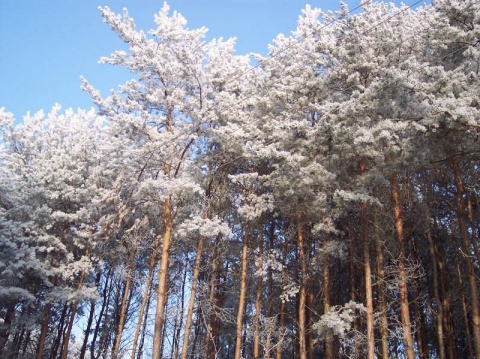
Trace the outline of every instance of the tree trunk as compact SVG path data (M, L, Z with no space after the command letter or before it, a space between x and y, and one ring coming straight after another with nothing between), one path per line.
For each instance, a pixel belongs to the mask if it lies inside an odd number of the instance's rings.
M367 359L374 359L375 353L374 322L373 307L372 269L371 271L370 256L370 243L368 229L369 225L367 215L367 207L365 203L360 204L360 220L362 228L363 259L364 269L365 288L366 308L367 341ZM363 160L359 160L359 169L360 175L363 175L365 171L365 164Z
M195 357L197 342L198 344L198 339L200 330L201 310L201 306L199 305L196 312L195 327L194 337L193 338L189 357L193 358Z
M57 335L51 351L50 358L54 359L58 358L57 353L58 355L58 349L60 348L60 344L64 341L64 330L65 318L67 314L69 307L67 303L65 303L63 307L62 313L58 324L57 325Z
M16 306L12 305L7 308L7 309L2 325L5 329L2 328L0 331L0 355L1 355L8 341L9 336L10 332L10 327L13 320L15 316L15 307Z
M308 293L307 298L307 321L306 321L308 328L306 335L307 335L307 353L308 359L314 359L315 339L314 339L312 327L314 318L314 310L311 308L315 308L314 304L315 300L315 295L313 291L313 277L311 277L308 282L309 282L307 293Z
M467 195L467 215L469 222L471 230L472 235L471 236L471 241L476 257L477 262L480 266L480 251L478 245L477 230L474 220L474 219L471 196L468 192Z
M46 303L44 314L43 322L42 323L41 330L37 347L36 359L42 359L47 334L51 311L51 305L50 303Z
M65 336L65 339L62 346L62 359L67 359L69 342L74 321L76 314L78 304L76 300L71 304L70 319L68 325ZM84 281L86 272L85 273L85 269L83 269L80 276L77 288L77 291L80 291L83 286ZM90 246L87 244L85 256L89 256L90 250Z
M189 339L192 324L193 320L193 316L196 294L198 278L199 277L201 260L203 250L204 236L200 234L199 239L197 246L197 251L196 255L193 275L192 280L192 286L190 291L190 295L187 316L184 335L181 355L181 359L187 359Z
M120 308L119 319L117 330L115 336L114 344L112 350L112 359L117 359L119 353L120 345L125 324L126 320L127 302L130 292L130 288L132 280L133 273L135 266L135 250L131 249L131 254L129 260L129 266L126 279ZM61 359L66 359L65 357Z
M23 341L28 342L29 336L29 334L27 334L27 331L24 327L23 329L16 333L14 337L12 348L12 358L20 358L20 351L22 347ZM24 355L24 352L21 354Z
M262 300L263 286L263 277L258 275L257 281L257 285L255 305L255 316L253 322L254 332L253 355L254 359L260 359L260 321ZM259 225L259 252L258 256L259 260L258 266L261 271L263 267L263 226L260 220Z
M462 277L463 275L458 258L458 256L455 252L455 263L457 275L459 282L459 292L462 293L461 296L462 303L463 315L465 326L467 345L468 352L470 357L474 358L472 344L472 339L470 331L470 321L468 313L468 308L467 301L465 297L465 290ZM452 340L451 338L452 346L451 344L452 349L452 353L451 357L456 359L455 343L455 339L452 334Z
M216 351L215 341L216 339L217 315L216 310L218 301L218 297L216 289L219 282L220 276L220 272L218 269L218 252L220 236L217 236L215 241L212 258L212 269L210 277L209 290L209 304L210 310L207 316L208 320L205 326L206 327L205 346L204 358L213 359Z
M91 328L93 321L95 310L95 303L93 300L91 303L89 315L87 323L87 325L84 336L83 344L81 350L79 359L84 359L88 342L88 340ZM101 277L101 271L99 270L96 276L95 281L96 286L98 287Z
M94 333L91 344L90 351L91 355L91 359L95 359L95 344L98 333L100 329L100 325L102 321L103 314L109 303L110 295L112 290L111 286L113 280L109 282L112 272L112 270L108 270L107 275L105 280L104 289L102 294L103 300L102 305L95 328Z
M349 257L349 270L350 292L350 301L356 302L357 297L356 290L356 278L355 273L357 272L355 266L356 261L357 263L355 247L355 240L353 232L351 227L351 223L348 223L348 243ZM356 356L358 352L358 341L359 329L358 320L354 317L353 322L354 337L353 342L353 352ZM348 348L349 352L352 349Z
M273 321L272 313L273 307L272 303L273 299L274 292L273 271L269 264L267 271L268 292L267 301L267 320ZM269 251L274 249L275 225L275 221L272 217L269 230ZM265 359L271 359L270 352L272 350L272 346L271 333L269 332L266 342L265 349ZM275 324L269 322L269 325L277 325Z
M446 354L448 359L456 359L456 350L454 333L450 294L446 287L447 282L450 275L450 273L444 274L444 265L438 253L438 249L436 243L434 242L435 249L437 254L437 265L440 270L439 272L440 276L439 282L440 288L440 294L441 298L443 298L442 302L443 312L443 327L445 330L446 338Z
M152 359L161 359L161 348L163 327L165 318L164 318L167 293L168 270L172 231L173 229L173 223L171 201L169 196L165 201L163 213L165 224L165 231L163 237L160 267L158 277L157 300L154 335L153 350Z
M158 275L157 302L155 318L153 345L152 359L161 359L162 351L162 336L165 317L165 309L167 301L168 281L168 275L169 259L173 226L172 201L171 195L165 199L163 210L163 219L165 227L165 231L163 237L159 271ZM167 102L167 111L166 126L167 132L173 134L174 130L173 114L174 108ZM173 151L171 143L168 150L167 161L165 165L164 172L165 177L170 177L172 169ZM165 96L168 97L168 93L165 89Z
M433 291L436 304L437 308L436 319L437 334L438 346L438 351L439 359L446 359L444 338L443 321L444 314L443 309L443 305L440 297L439 286L439 279L437 263L437 255L434 244L432 239L430 227L430 208L428 208L425 219L426 227L426 235L429 245L430 254L432 262L433 276Z
M280 306L280 310L279 317L280 315L279 324L279 330L278 335L276 355L276 359L282 359L282 347L285 328L285 301L282 300ZM282 288L284 285L284 275L282 275L283 280L282 281Z
M307 278L308 273L307 270L307 265L303 232L301 212L297 204L297 242L299 250L299 254L301 269L301 273L299 294L298 317L298 329L299 351L299 359L307 359L306 327L306 318Z
M325 256L325 260L323 266L324 295L324 306L323 311L326 315L330 310L330 277L329 260L328 256ZM333 346L334 342L333 333L329 329L325 336L325 359L334 359L334 353Z
M480 319L479 298L476 280L474 265L471 258L470 239L464 217L463 195L464 195L463 183L458 165L453 159L451 165L454 174L456 187L456 207L457 217L462 243L463 256L465 264L467 268L467 273L470 290L471 303L470 304L472 317L473 333L473 338L476 358L480 358Z
M241 359L242 336L243 320L245 308L246 298L247 275L248 261L247 263L248 255L248 249L250 238L250 226L247 220L245 232L245 237L243 241L243 246L241 263L242 267L241 272L241 280L239 300L237 315L236 328L235 357L233 358L237 359Z
M411 326L410 314L409 309L408 292L406 260L405 245L405 240L403 228L403 221L400 201L398 191L398 185L396 175L392 172L390 179L391 191L395 223L395 230L397 239L399 254L398 266L399 274L398 284L399 296L403 334L403 341L405 353L407 359L415 359L414 344Z
M135 359L136 349L137 351L137 345L140 334L142 327L143 316L144 316L146 305L150 295L150 289L152 285L154 271L157 258L159 244L159 240L158 235L155 240L150 260L148 273L141 305L137 321L137 324L132 346L131 359Z
M375 236L376 264L376 269L378 280L378 298L379 320L379 331L381 339L380 354L382 359L389 359L388 333L387 304L384 289L384 279L385 275L384 264L384 256L381 242L377 233ZM375 228L379 228L378 227L376 215L374 219L375 223ZM376 229L376 234L378 230Z
M374 359L375 353L374 328L373 301L372 278L370 259L370 244L368 232L368 222L366 210L367 209L365 204L360 204L360 219L362 226L363 257L364 267L365 285L366 307L367 342L367 359Z
M137 359L139 359L143 358L143 350L147 325L148 313L150 305L151 299L151 295L152 287L151 284L148 288L148 299L146 305L145 312L145 316L143 322L143 326L140 340L140 344L138 350Z
M174 349L173 353L172 358L178 358L179 349L180 341L180 336L182 328L183 323L183 319L185 307L185 288L187 277L188 267L188 263L187 265L188 260L186 258L186 263L185 263L183 276L180 297L180 310L176 317L175 322L174 338L173 345L173 349Z

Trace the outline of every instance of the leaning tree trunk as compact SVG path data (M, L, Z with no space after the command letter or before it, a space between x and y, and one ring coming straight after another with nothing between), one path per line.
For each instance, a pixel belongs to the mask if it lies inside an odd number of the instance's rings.
M405 237L403 229L403 221L401 207L398 190L398 185L396 176L393 172L390 178L391 192L395 223L395 229L399 251L399 269L399 275L398 286L403 336L403 341L405 353L407 359L415 359L413 334L412 336L410 313L409 310L407 274L406 262L405 243Z

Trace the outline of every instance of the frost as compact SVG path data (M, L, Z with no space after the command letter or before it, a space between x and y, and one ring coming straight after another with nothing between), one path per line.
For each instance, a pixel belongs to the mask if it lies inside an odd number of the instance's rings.
M321 339L327 331L332 331L336 335L343 337L351 330L353 321L360 316L366 311L363 304L351 301L342 306L335 306L330 308L329 312L321 316L321 318L318 322L314 323L312 327L316 332Z
M185 220L178 228L178 234L185 236L192 233L197 233L202 236L209 237L214 237L221 234L226 238L230 238L232 234L231 230L227 224L223 222L220 218L216 217L211 219L203 218L199 216L193 216L190 218Z

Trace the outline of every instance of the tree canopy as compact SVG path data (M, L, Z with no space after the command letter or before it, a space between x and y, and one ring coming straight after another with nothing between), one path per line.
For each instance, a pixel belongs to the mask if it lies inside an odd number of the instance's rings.
M344 5L335 13L306 6L292 35L273 38L268 55L237 56L233 39L206 40L207 29L189 29L185 18L165 5L155 17L156 29L139 31L127 11L116 15L108 7L99 8L105 22L127 46L100 61L105 64L128 68L133 78L105 97L85 78L81 88L90 95L96 110L63 111L58 104L49 112L26 116L20 125L3 107L0 113L0 355L6 358L254 358L480 358L479 240L480 236L480 80L480 3L473 0L441 0L416 8L366 0L358 13Z

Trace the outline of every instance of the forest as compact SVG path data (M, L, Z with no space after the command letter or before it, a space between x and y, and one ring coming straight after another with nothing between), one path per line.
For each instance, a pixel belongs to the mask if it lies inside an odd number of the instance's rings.
M17 121L5 108L0 109L0 358L258 359L373 358L480 358L480 2L473 0L436 0L432 4L412 6L370 1L350 10L344 3L336 13L306 6L291 34L273 38L267 55L235 55L235 39L206 40L207 28L189 29L185 18L165 5L154 17L156 29L139 31L127 11L117 15L107 7L99 8L104 21L126 45L100 62L129 70L132 79L104 96L85 78L81 88L90 95L95 109L76 111L55 106L49 113L39 112Z

